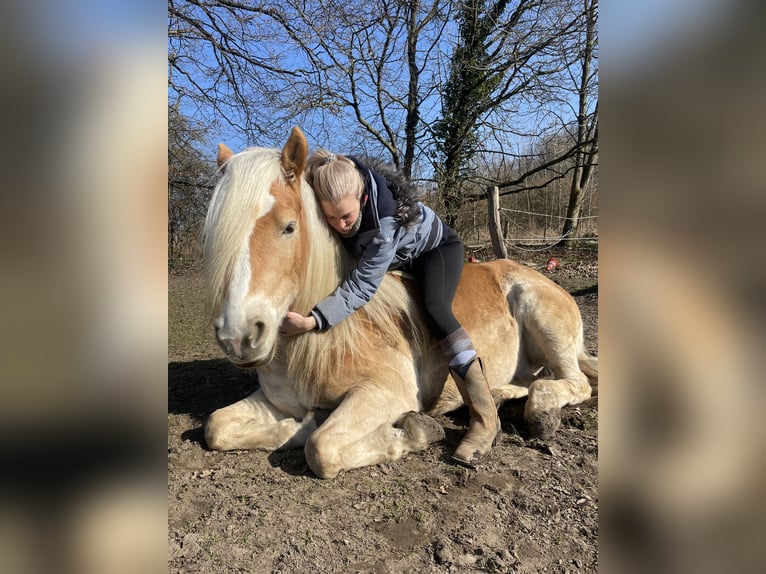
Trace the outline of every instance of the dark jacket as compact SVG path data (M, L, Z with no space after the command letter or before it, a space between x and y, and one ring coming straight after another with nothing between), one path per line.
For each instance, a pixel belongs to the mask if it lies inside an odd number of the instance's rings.
M374 171L365 165L372 162L352 158L364 180L365 188L362 197L367 196L367 200L360 215L362 219L361 227L353 237L341 239L345 246L358 260L357 265L334 293L317 304L311 313L316 319L319 329L327 329L339 323L372 299L387 271L403 267L422 254L438 245L443 235L443 224L434 211L415 198L414 188L391 168Z

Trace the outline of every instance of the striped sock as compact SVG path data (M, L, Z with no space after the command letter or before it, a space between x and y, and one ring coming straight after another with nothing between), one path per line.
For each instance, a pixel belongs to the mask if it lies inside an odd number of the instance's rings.
M465 330L461 327L440 341L440 345L443 353L447 359L449 367L453 369L463 378L473 360L476 358L477 354L470 338Z

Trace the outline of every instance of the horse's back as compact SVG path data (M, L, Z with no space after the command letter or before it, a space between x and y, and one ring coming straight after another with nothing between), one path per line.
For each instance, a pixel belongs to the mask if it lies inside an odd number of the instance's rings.
M551 279L535 269L510 259L499 259L481 263L471 264L465 264L463 272L463 279L469 282L476 281L479 276L487 280L496 282L505 293L515 286L522 286L526 288L533 288L551 290L568 296L567 292Z
M527 307L541 303L561 311L569 311L576 310L575 302L566 290L536 270L512 260L500 259L482 263L465 265L453 306L456 316L470 320L470 315L474 313L496 315L503 310L507 313L512 311L511 307L516 303Z
M466 265L453 305L455 316L470 334L479 353L489 359L487 363L501 364L501 371L516 374L547 362L541 337L575 341L582 338L582 320L576 303L569 293L550 279L534 269L511 260L500 259L483 263Z

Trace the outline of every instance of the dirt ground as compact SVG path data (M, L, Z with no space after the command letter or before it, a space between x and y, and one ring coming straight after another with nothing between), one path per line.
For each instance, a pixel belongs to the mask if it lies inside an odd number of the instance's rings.
M258 386L254 375L238 370L223 359L202 316L202 281L196 273L169 277L168 406L168 572L191 573L358 573L559 572L597 572L598 562L598 398L562 410L562 426L549 443L528 438L522 417L523 401L508 402L499 409L504 435L480 468L470 470L454 464L448 459L469 422L466 408L441 418L447 439L401 461L349 471L332 480L318 480L307 467L302 450L283 452L211 452L206 447L201 429L208 413L247 395ZM598 260L568 262L563 255L561 269L549 275L574 294L583 314L587 348L598 354ZM530 265L541 269L545 261L529 261Z

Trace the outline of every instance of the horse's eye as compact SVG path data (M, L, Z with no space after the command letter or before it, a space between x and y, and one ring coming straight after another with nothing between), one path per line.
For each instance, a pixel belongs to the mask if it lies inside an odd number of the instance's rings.
M295 230L296 226L296 222L292 222L288 223L283 231L283 235L287 235L292 234Z

